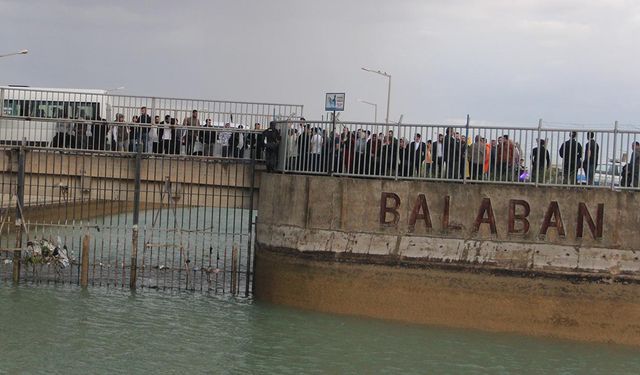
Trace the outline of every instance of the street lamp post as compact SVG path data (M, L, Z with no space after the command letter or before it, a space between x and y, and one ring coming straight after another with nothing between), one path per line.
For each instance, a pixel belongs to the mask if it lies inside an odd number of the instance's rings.
M6 54L0 55L0 58L7 57L11 56L18 55L28 54L28 50L24 49L26 50L17 51L19 52L14 52Z
M386 117L385 121L388 125L389 121L390 99L391 89L391 75L385 72L383 72L379 70L375 70L369 69L362 67L361 69L365 71L381 75L388 78L388 87L387 104Z
M374 123L377 123L377 104L372 102L367 101L359 99L358 100L359 102L370 105L374 107Z

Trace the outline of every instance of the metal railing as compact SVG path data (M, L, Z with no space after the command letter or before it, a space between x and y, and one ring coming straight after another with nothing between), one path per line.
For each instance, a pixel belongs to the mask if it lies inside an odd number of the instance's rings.
M470 126L468 119L466 124L450 125L407 125L352 122L306 121L281 121L277 123L281 136L279 147L279 170L285 173L302 173L377 178L431 180L467 183L491 183L557 186L580 186L615 189L638 189L640 178L640 131L632 129L621 129L616 122L612 129L592 131L582 128L548 128L540 121L537 127L500 127Z
M156 156L152 154L114 151L77 150L62 151L50 147L0 146L0 285L10 282L57 283L72 285L191 290L215 294L250 295L252 282L255 205L255 160L235 158L231 161L216 157Z
M131 121L134 116L142 117L148 115L152 119L159 115L161 122L167 114L181 122L190 117L193 110L197 110L202 123L209 119L214 125L228 122L237 124L252 125L256 123L265 124L274 119L296 118L303 115L303 105L256 102L143 96L121 95L110 94L105 90L65 89L50 89L19 87L0 87L0 103L4 104L0 116L17 116L25 118L56 118L96 120L113 119L117 113L123 114L127 121ZM142 123L154 121L142 119ZM146 108L146 114L141 111L142 107Z
M119 136L121 143L126 143L124 132L116 133L121 126L125 126L129 143L119 145L116 138L116 149L130 149L132 144L144 148L145 152L153 152L162 149L161 153L194 154L213 154L226 157L227 152L238 155L245 152L240 147L243 143L236 134L249 135L248 129L255 130L264 129L271 120L297 118L303 115L303 105L267 103L118 95L109 94L106 90L44 89L17 87L0 87L0 102L2 106L0 113L0 144L25 144L32 146L84 149L98 149L109 151L114 149L107 139ZM203 127L201 141L194 136L193 127ZM117 128L104 122L125 122ZM226 137L230 132L233 144L229 145ZM168 148L163 147L165 143L172 146ZM191 146L196 146L196 151L191 150ZM255 147L256 141L249 140Z

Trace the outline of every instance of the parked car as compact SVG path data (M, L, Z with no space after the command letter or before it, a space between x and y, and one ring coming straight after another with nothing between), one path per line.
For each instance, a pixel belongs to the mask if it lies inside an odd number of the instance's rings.
M594 175L594 185L611 186L612 181L614 186L620 186L621 177L622 169L622 163L618 162L612 162L605 164L601 164L597 166Z

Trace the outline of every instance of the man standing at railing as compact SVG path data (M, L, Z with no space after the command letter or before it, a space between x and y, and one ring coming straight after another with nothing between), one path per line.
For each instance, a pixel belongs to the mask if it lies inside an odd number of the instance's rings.
M298 165L297 156L298 158L298 136L297 129L291 128L289 130L288 137L286 141L286 148L287 164L286 168L289 170L296 170Z
M257 133L250 134L250 144L252 157L260 161L263 157L263 152L265 145L265 141L263 133L262 135L261 123L255 123L254 127Z
M576 139L577 135L577 132L573 131L570 139L563 143L559 150L559 154L563 159L563 184L576 184L576 176L577 172L580 167L582 158L582 147Z
M112 128L112 132L116 145L116 151L125 152L129 150L129 136L130 130L128 126L124 122L125 119L123 114L116 114L116 122L122 125L114 125Z
M220 132L219 137L219 141L221 145L221 149L222 157L226 157L230 156L230 153L229 142L232 136L231 132L227 130ZM224 128L227 129L231 128L231 124L228 122L224 124Z
M627 176L624 176L626 184L624 183L621 185L626 186L634 187L636 188L640 186L640 142L636 141L633 144L633 149L632 154L630 160L625 167L625 171Z
M422 163L426 158L426 146L424 142L422 142L421 134L417 133L414 137L414 141L410 145L410 158L409 162L410 164L410 168L409 172L410 176L419 176L420 172L420 168Z
M433 142L432 149L432 160L434 161L435 165L433 173L433 177L440 178L443 176L442 170L443 166L443 148L444 150L443 141L444 138L442 134L438 134L437 142Z
M276 127L276 121L271 121L268 129L263 132L264 137L266 141L266 163L267 171L270 172L274 171L277 166L279 145L281 139L279 130Z
M547 168L550 164L550 155L548 151L545 146L545 140L539 139L537 147L533 148L531 155L532 168L531 177L531 182L538 183L546 183L546 172Z
M164 120L160 125L165 125L161 128L160 135L160 153L165 154L169 154L169 151L172 138L172 130L170 126L171 115L165 115Z
M205 156L214 156L215 145L216 141L216 134L211 118L206 118L205 122L202 139L203 139L203 147Z
M303 122L301 122L302 128L302 133L298 139L298 171L308 171L310 164L309 158L310 159L309 153L310 149L311 131L310 125ZM337 156L337 150L333 150L332 153ZM305 118L301 118L302 121L307 121L303 119ZM333 136L333 134L330 135Z
M444 160L446 171L446 177L449 179L457 179L461 178L460 173L459 175L461 162L460 159L460 151L461 145L459 141L455 138L455 133L453 128L448 128L445 133L443 152L444 152Z
M197 153L201 153L202 150L194 150L196 144L201 142L200 121L198 117L198 111L193 108L191 117L184 118L183 125L186 128L182 130L182 135L186 148L186 155L192 155Z
M144 152L151 152L145 149L146 144L148 135L149 128L147 127L138 126L133 128L133 151L137 152L138 147L142 147ZM147 114L147 109L144 105L140 109L140 114L137 118L137 124L151 124L151 118L149 114Z
M513 181L514 177L514 170L513 165L515 152L514 151L515 148L509 137L506 133L502 138L501 142L498 143L497 148L497 157L500 168L498 175L498 180L503 181Z
M310 141L310 149L311 165L312 171L316 172L321 171L321 157L323 146L324 140L321 134L321 128L317 127L313 129L313 135Z
M598 163L599 159L599 146L595 140L595 132L588 132L587 136L588 140L585 146L585 157L582 166L585 172L587 179L588 185L593 185L594 181L594 173Z
M159 152L158 142L159 140L158 129L160 122L160 116L155 114L154 121L152 127L148 129L148 133L146 145L146 152L149 153L154 153L154 154Z
M471 179L476 180L482 180L486 148L484 144L480 135L476 135L475 140L471 147L470 154Z

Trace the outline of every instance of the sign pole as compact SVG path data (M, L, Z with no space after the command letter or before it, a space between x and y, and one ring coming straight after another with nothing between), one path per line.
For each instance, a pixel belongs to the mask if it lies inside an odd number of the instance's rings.
M331 163L332 167L328 174L332 175L336 168L335 162L337 158L337 146L335 137L336 131L336 112L335 109L332 113L332 132L330 140L330 144L331 144L333 149L331 153L332 157L332 159Z
M329 140L330 144L333 148L330 154L332 156L332 160L329 164L331 167L327 174L332 175L337 169L336 161L337 161L340 148L335 146L339 146L339 142L336 144L336 111L344 111L345 97L345 93L326 93L325 98L325 111L332 113L332 133Z

